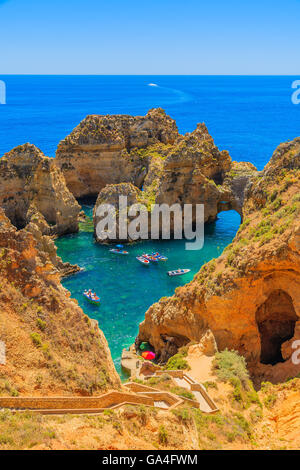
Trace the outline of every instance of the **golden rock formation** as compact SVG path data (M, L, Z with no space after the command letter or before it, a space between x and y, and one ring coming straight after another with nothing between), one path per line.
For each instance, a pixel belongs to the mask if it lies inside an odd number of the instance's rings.
M243 206L243 222L232 244L226 248L220 257L203 266L192 282L185 286L177 289L173 297L159 301L146 312L145 320L140 326L138 341L150 341L163 362L180 347L190 341L199 342L208 329L212 331L219 349L233 348L246 357L250 371L258 381L267 379L278 382L297 375L300 371L300 365L293 360L293 343L300 338L300 227L299 223L300 201L300 138L293 141L280 145L262 173L252 177Z
M165 114L163 110L159 108L148 111L147 116L111 115L104 116L94 115L88 116L59 144L56 155L56 162L64 174L67 185L76 198L91 196L96 197L101 189L107 184L117 184L123 182L130 182L140 187L145 176L148 160L142 151L131 152L132 149L144 149L157 143L172 144L179 137L175 121Z
M114 367L106 340L98 325L85 315L75 300L69 298L69 292L60 285L60 273L53 265L49 256L45 251L40 251L33 234L25 229L17 231L0 208L0 336L6 347L6 364L1 364L0 375L0 393L6 395L34 395L87 394L98 393L109 388L119 387L120 381Z
M30 221L35 220L42 216L44 220L44 224L42 228L43 233L60 235L66 233L78 231L78 215L80 211L80 206L66 186L65 180L54 159L47 157L36 147L30 144L24 144L13 149L0 159L0 206L4 209L7 216L16 227L21 228L25 227Z

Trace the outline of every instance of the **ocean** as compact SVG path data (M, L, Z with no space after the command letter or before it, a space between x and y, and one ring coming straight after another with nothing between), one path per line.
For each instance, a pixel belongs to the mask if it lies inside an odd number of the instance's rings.
M0 155L21 144L28 142L35 144L48 156L54 156L57 145L87 114L124 114L143 115L151 108L161 106L176 120L179 130L183 133L192 131L198 122L204 121L219 148L228 150L235 161L250 161L261 170L270 158L275 148L282 142L294 138L300 134L300 105L291 104L292 82L299 77L283 76L25 76L10 76L0 75L0 79L6 83L6 105L0 105Z
M299 77L281 76L77 76L0 76L6 85L6 105L0 105L0 156L17 145L30 142L40 148L46 155L54 157L58 142L62 139L88 114L124 114L143 115L151 108L160 106L176 120L180 133L191 132L198 122L205 122L218 147L229 151L232 158L238 161L251 161L260 171L269 160L274 150L282 142L300 136L300 106L292 104L292 82ZM91 230L85 227L77 234L66 236L57 240L58 252L64 261L79 264L85 270L64 280L63 284L77 300L87 314L98 321L107 338L118 372L124 377L120 364L121 350L132 343L138 331L138 326L149 306L163 296L172 295L176 287L190 281L202 264L219 255L234 237L240 222L240 216L233 211L220 213L218 220L206 227L204 248L198 252L184 250L184 241L147 242L136 244L129 248L130 255L126 257L110 254L107 248L94 243ZM157 266L144 267L135 260L135 256L143 252L156 250L168 255L168 261ZM88 304L81 294L85 288L91 288L99 294L102 300L100 307ZM179 267L192 269L189 275L169 279L165 271ZM86 213L91 216L92 206L83 206Z

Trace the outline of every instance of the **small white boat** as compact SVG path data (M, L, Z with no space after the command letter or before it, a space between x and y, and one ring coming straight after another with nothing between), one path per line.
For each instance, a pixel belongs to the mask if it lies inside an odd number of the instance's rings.
M112 248L114 249L110 249L109 251L116 254L127 255L130 253L128 251L116 248Z
M166 273L170 276L174 276L183 275L191 271L190 269L176 269L178 270L169 271Z
M139 256L135 258L140 262L145 265L149 265L148 266L150 265L150 261L142 256Z

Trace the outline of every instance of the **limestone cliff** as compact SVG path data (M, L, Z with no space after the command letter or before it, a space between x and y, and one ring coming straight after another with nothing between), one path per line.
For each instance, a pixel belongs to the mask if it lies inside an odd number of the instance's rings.
M204 124L198 124L196 130L183 136L179 135L174 142L153 142L145 148L134 148L130 150L131 161L135 162L136 168L143 166L140 175L143 181L142 187L135 190L136 202L143 202L147 207L149 218L149 233L151 228L151 221L150 216L152 204L167 204L171 207L174 203L182 206L186 204L204 204L204 222L214 221L221 210L236 209L241 215L245 195L249 184L258 173L254 166L248 163L242 163L232 162L227 151L219 151ZM126 195L126 188L121 184L128 179L125 172L117 175L118 182L109 186L109 191L105 188L100 191L95 210L101 202L118 205L118 195ZM131 178L131 182L138 186L136 178ZM171 234L173 228L171 218ZM131 241L129 236L126 241ZM99 222L97 217L95 223Z
M210 221L215 219L219 210L218 206L224 197L222 187L225 173L231 169L231 159L227 151L220 152L215 145L213 140L204 124L198 124L196 130L180 138L170 151L164 161L163 170L158 189L156 200L158 204L166 203L170 205L175 203L184 204L205 204L205 221Z
M107 343L96 322L88 318L79 307L76 301L69 298L69 293L60 285L60 274L53 264L47 252L38 249L40 242L36 241L32 233L26 229L16 230L0 208L0 338L6 345L6 364L0 365L0 393L6 395L48 395L101 393L105 389L119 386L120 382L113 365Z
M150 221L149 212L146 205L148 200L143 200L143 192L131 183L119 183L121 184L106 185L104 189L99 194L94 209L93 217L96 241L103 243L131 241L135 241L135 239L130 236L130 222L135 218L127 214L130 206L135 205L139 208L141 203L146 206L145 213L148 229L150 226ZM105 205L108 204L115 207L115 217L112 217L111 221L108 226L103 227L104 230L100 232L98 223L105 217L107 213L100 215L98 209L100 205ZM126 231L124 235L120 230L119 221L122 216L126 224ZM119 206L119 196L126 196L128 202L122 207ZM109 238L102 238L101 233L102 233ZM146 235L148 236L148 230L145 231Z
M30 144L25 144L15 148L3 156L0 160L0 206L4 209L7 216L16 227L21 228L25 227L29 222L42 216L44 223L41 231L45 234L60 234L78 231L78 215L80 211L80 207L66 186L63 175L56 165L54 159L47 157L36 147Z
M163 362L180 347L190 341L199 341L209 328L213 333L219 349L230 348L236 349L246 357L250 370L258 382L263 378L277 382L300 373L300 365L292 362L293 342L300 339L300 229L299 221L300 203L300 138L293 141L280 145L262 173L255 175L255 169L249 168L251 176L246 192L239 192L241 198L245 198L243 206L243 222L233 242L218 259L213 260L204 266L189 285L176 289L174 297L164 299L150 307L140 328L138 341L149 340ZM238 175L232 175L228 179L229 186Z
M70 275L80 271L80 267L77 265L73 265L67 262L63 262L61 258L57 254L57 248L53 239L53 237L44 234L49 232L49 227L43 216L38 212L34 206L31 206L27 213L27 217L29 221L24 230L30 232L33 236L35 240L37 249L41 253L39 254L43 253L43 256L49 257L51 262L55 268L59 271L59 275L62 277Z
M154 144L160 143L165 144L173 143L178 136L178 132L175 121L165 114L162 109L153 109L148 112L146 116L112 115L103 116L99 115L89 115L59 144L56 155L56 162L63 172L66 180L67 186L76 198L88 196L97 196L99 192L107 184L117 184L123 182L130 182L140 187L145 176L148 163L147 156L138 151L132 152L132 149L144 149Z

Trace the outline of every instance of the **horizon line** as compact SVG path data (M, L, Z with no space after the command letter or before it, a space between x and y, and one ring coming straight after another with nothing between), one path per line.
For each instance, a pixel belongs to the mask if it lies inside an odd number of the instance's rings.
M0 76L109 76L129 76L127 77L136 76L162 76L193 77L226 77L272 77L293 77L300 76L300 72L299 74L149 74L95 74L89 73L85 74L77 73L0 73Z

